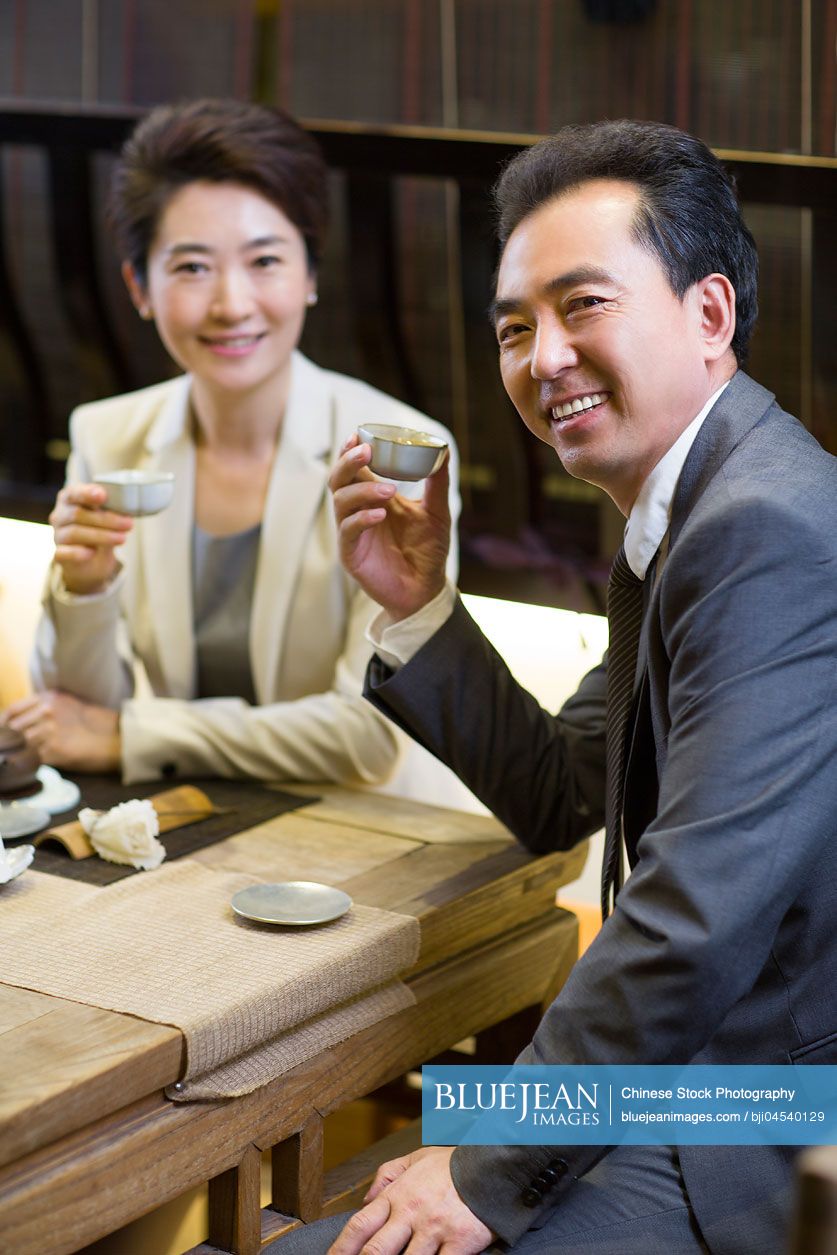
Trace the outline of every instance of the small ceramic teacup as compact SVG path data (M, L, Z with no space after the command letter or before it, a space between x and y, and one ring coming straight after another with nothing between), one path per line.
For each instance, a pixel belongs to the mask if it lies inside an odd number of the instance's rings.
M174 474L170 472L154 471L139 469L119 469L94 476L94 482L103 485L107 491L106 507L116 512L136 517L151 515L160 512L171 503L174 487Z
M435 472L442 465L447 445L443 439L431 434L403 427L377 424L365 424L358 427L358 434L362 442L370 444L372 451L370 469L376 474L386 478L416 482L424 479Z

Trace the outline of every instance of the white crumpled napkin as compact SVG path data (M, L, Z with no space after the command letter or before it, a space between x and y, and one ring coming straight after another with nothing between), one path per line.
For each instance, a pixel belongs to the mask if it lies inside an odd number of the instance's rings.
M31 864L34 854L34 848L30 845L19 846L15 849L6 850L1 836L0 838L0 885L6 884L17 876Z
M129 864L139 869L151 870L159 866L166 856L166 849L156 838L159 833L159 818L151 800L132 799L117 805L105 812L89 808L80 809L78 819L95 850L103 859L120 864Z

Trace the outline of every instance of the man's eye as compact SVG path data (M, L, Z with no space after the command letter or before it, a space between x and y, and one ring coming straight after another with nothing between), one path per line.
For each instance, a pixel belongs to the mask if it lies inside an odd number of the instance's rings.
M506 343L521 334L526 332L528 328L526 324L507 324L497 329L497 340L500 345Z
M605 303L606 299L602 297L593 295L588 295L580 297L574 298L568 303L568 312L572 313L580 310L592 308L598 305Z
M190 275L196 275L204 273L207 268L204 262L192 261L186 261L178 264L175 268L175 273Z
M256 268L267 269L280 264L281 259L274 255L261 255L254 259L253 263Z

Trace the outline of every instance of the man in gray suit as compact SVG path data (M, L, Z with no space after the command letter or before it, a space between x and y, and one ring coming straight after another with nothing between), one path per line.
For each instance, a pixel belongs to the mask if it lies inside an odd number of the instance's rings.
M741 368L756 317L756 252L725 170L701 142L663 125L619 122L565 130L516 157L497 187L502 253L493 308L504 384L528 428L556 450L566 470L606 490L628 519L621 568L632 591L639 641L617 681L615 617L611 618L610 695L606 663L592 672L556 717L519 687L444 581L447 491L444 471L428 482L423 503L405 501L368 472L369 448L351 440L331 477L345 565L383 609L371 630L378 649L368 677L368 697L451 766L531 850L567 848L600 825L609 793L605 897L618 893L611 913L520 1058L523 1063L837 1063L837 462ZM785 1249L793 1151L780 1147L597 1147L563 1146L430 1148L382 1168L365 1207L350 1220L331 1250L337 1255L366 1251L471 1255L498 1240L522 1251L777 1255ZM622 837L632 875L620 888Z

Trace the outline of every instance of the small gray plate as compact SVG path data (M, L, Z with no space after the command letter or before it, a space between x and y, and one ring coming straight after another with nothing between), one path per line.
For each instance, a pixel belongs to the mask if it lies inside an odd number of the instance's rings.
M0 837L9 840L31 835L49 826L51 816L45 808L33 806L17 802L0 804Z
M237 892L230 901L236 914L252 921L294 926L314 925L329 922L345 914L352 906L352 899L344 891L316 882L297 881L280 883L253 885Z

